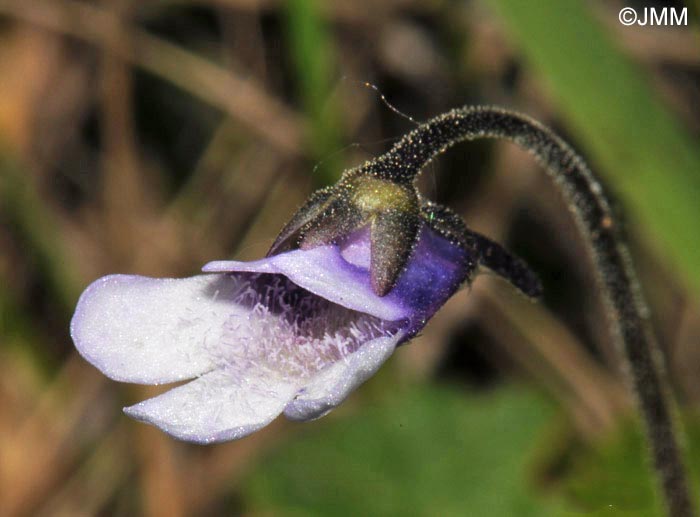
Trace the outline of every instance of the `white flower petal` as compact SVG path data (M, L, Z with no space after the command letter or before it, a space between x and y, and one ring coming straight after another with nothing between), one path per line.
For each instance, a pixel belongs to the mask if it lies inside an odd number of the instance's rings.
M376 338L368 342L357 351L319 372L287 406L283 412L288 419L304 421L322 417L348 397L351 392L373 375L384 362L391 356L397 345L405 339L406 335L404 330L392 336Z
M220 341L224 322L239 308L230 302L239 284L234 278L224 275L203 275L182 279L157 279L135 276L113 275L96 280L81 296L71 326L71 333L77 348L84 357L108 376L119 381L143 383L164 383L192 378L213 369L215 360L208 351Z
M281 379L266 369L249 369L243 372L221 369L206 374L199 378L156 397L124 409L126 414L139 420L155 425L167 433L179 439L199 443L213 443L241 438L267 425L279 415L300 387Z

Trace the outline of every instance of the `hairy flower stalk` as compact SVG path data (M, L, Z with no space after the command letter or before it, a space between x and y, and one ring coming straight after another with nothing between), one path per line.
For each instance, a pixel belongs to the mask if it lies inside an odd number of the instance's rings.
M669 514L675 517L694 515L693 504L688 490L685 470L670 408L671 403L664 377L660 350L650 329L648 312L627 246L621 236L609 202L600 184L581 158L564 141L540 124L527 116L491 107L465 107L448 112L423 124L405 136L387 153L346 174L348 178L369 176L379 181L388 181L410 191L418 174L434 157L461 141L483 138L498 138L510 140L533 154L559 188L572 210L576 223L584 238L595 267L596 277L605 301L610 325L644 421L654 465ZM404 225L402 238L410 243L415 231L412 225ZM390 266L384 276L392 278L397 274Z

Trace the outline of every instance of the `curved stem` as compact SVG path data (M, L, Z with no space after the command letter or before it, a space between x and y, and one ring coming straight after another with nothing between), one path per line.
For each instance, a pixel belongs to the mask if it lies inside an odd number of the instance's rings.
M648 312L627 246L622 239L609 202L600 184L581 158L564 141L542 125L526 116L492 107L467 107L450 111L423 124L404 137L387 153L361 167L363 173L405 184L413 183L423 167L439 154L459 142L479 138L502 138L512 141L533 154L562 192L574 215L578 227L585 239L607 307L609 322L625 366L629 384L636 397L643 418L655 468L669 515L676 517L693 515L694 511L673 418L661 363L661 354L648 322Z

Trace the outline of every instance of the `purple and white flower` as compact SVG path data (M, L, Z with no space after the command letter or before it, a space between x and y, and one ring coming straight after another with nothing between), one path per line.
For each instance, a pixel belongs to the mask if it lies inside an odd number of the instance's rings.
M223 261L206 264L203 275L182 279L160 279L115 274L97 280L82 294L71 324L71 334L79 352L107 376L118 381L146 384L189 382L125 409L127 415L154 425L177 438L203 444L240 438L270 423L281 413L292 420L308 420L321 417L342 402L360 384L370 377L400 344L413 337L475 270L476 261L465 249L423 224L410 259L392 291L382 298L373 292L370 276L370 239L368 230L358 230L340 243L290 251L252 262Z
M468 229L460 217L448 208L422 198L414 181L421 167L470 126L461 124L458 112L451 112L417 128L398 142L388 153L344 173L337 184L314 192L281 231L265 259L248 263L225 261L206 264L203 275L182 279L158 279L114 274L95 281L81 296L70 328L78 352L105 374L118 381L151 384L190 381L161 395L124 409L129 416L155 425L179 439L203 443L237 439L263 427L283 412L289 419L308 420L325 415L372 375L399 345L412 338L459 287L471 278L480 265L504 277L530 298L541 294L541 283L525 263L488 238Z

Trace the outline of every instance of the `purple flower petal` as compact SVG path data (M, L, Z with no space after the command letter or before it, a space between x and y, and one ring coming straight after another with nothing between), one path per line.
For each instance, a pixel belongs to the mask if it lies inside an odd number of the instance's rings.
M375 295L370 286L366 270L349 263L342 256L337 246L323 246L307 250L296 250L252 262L220 261L210 262L203 267L203 272L242 272L275 273L284 275L298 285L317 295L350 309L366 313L388 321L404 319L410 316L410 310L394 298L381 298Z
M326 299L350 309L364 312L388 321L411 319L412 334L417 332L434 313L459 287L473 269L466 252L424 225L418 243L405 272L401 276L395 288L386 297L379 297L371 290L369 269L370 246L368 229L362 229L351 236L340 246L323 246L307 250L296 250L252 262L222 261L210 262L202 268L206 272L251 272L283 274L298 285Z
M300 387L278 377L274 373L264 369L247 371L245 377L237 377L240 372L221 369L206 374L197 379L158 396L124 409L126 414L139 420L155 425L176 438L197 443L212 443L241 438L267 425L279 415Z
M284 411L286 417L293 420L310 420L322 417L342 402L359 386L375 373L379 368L392 354L397 346L406 336L405 332L400 332L393 336L378 338L367 343L359 350L342 361L337 362L323 370L288 404Z

